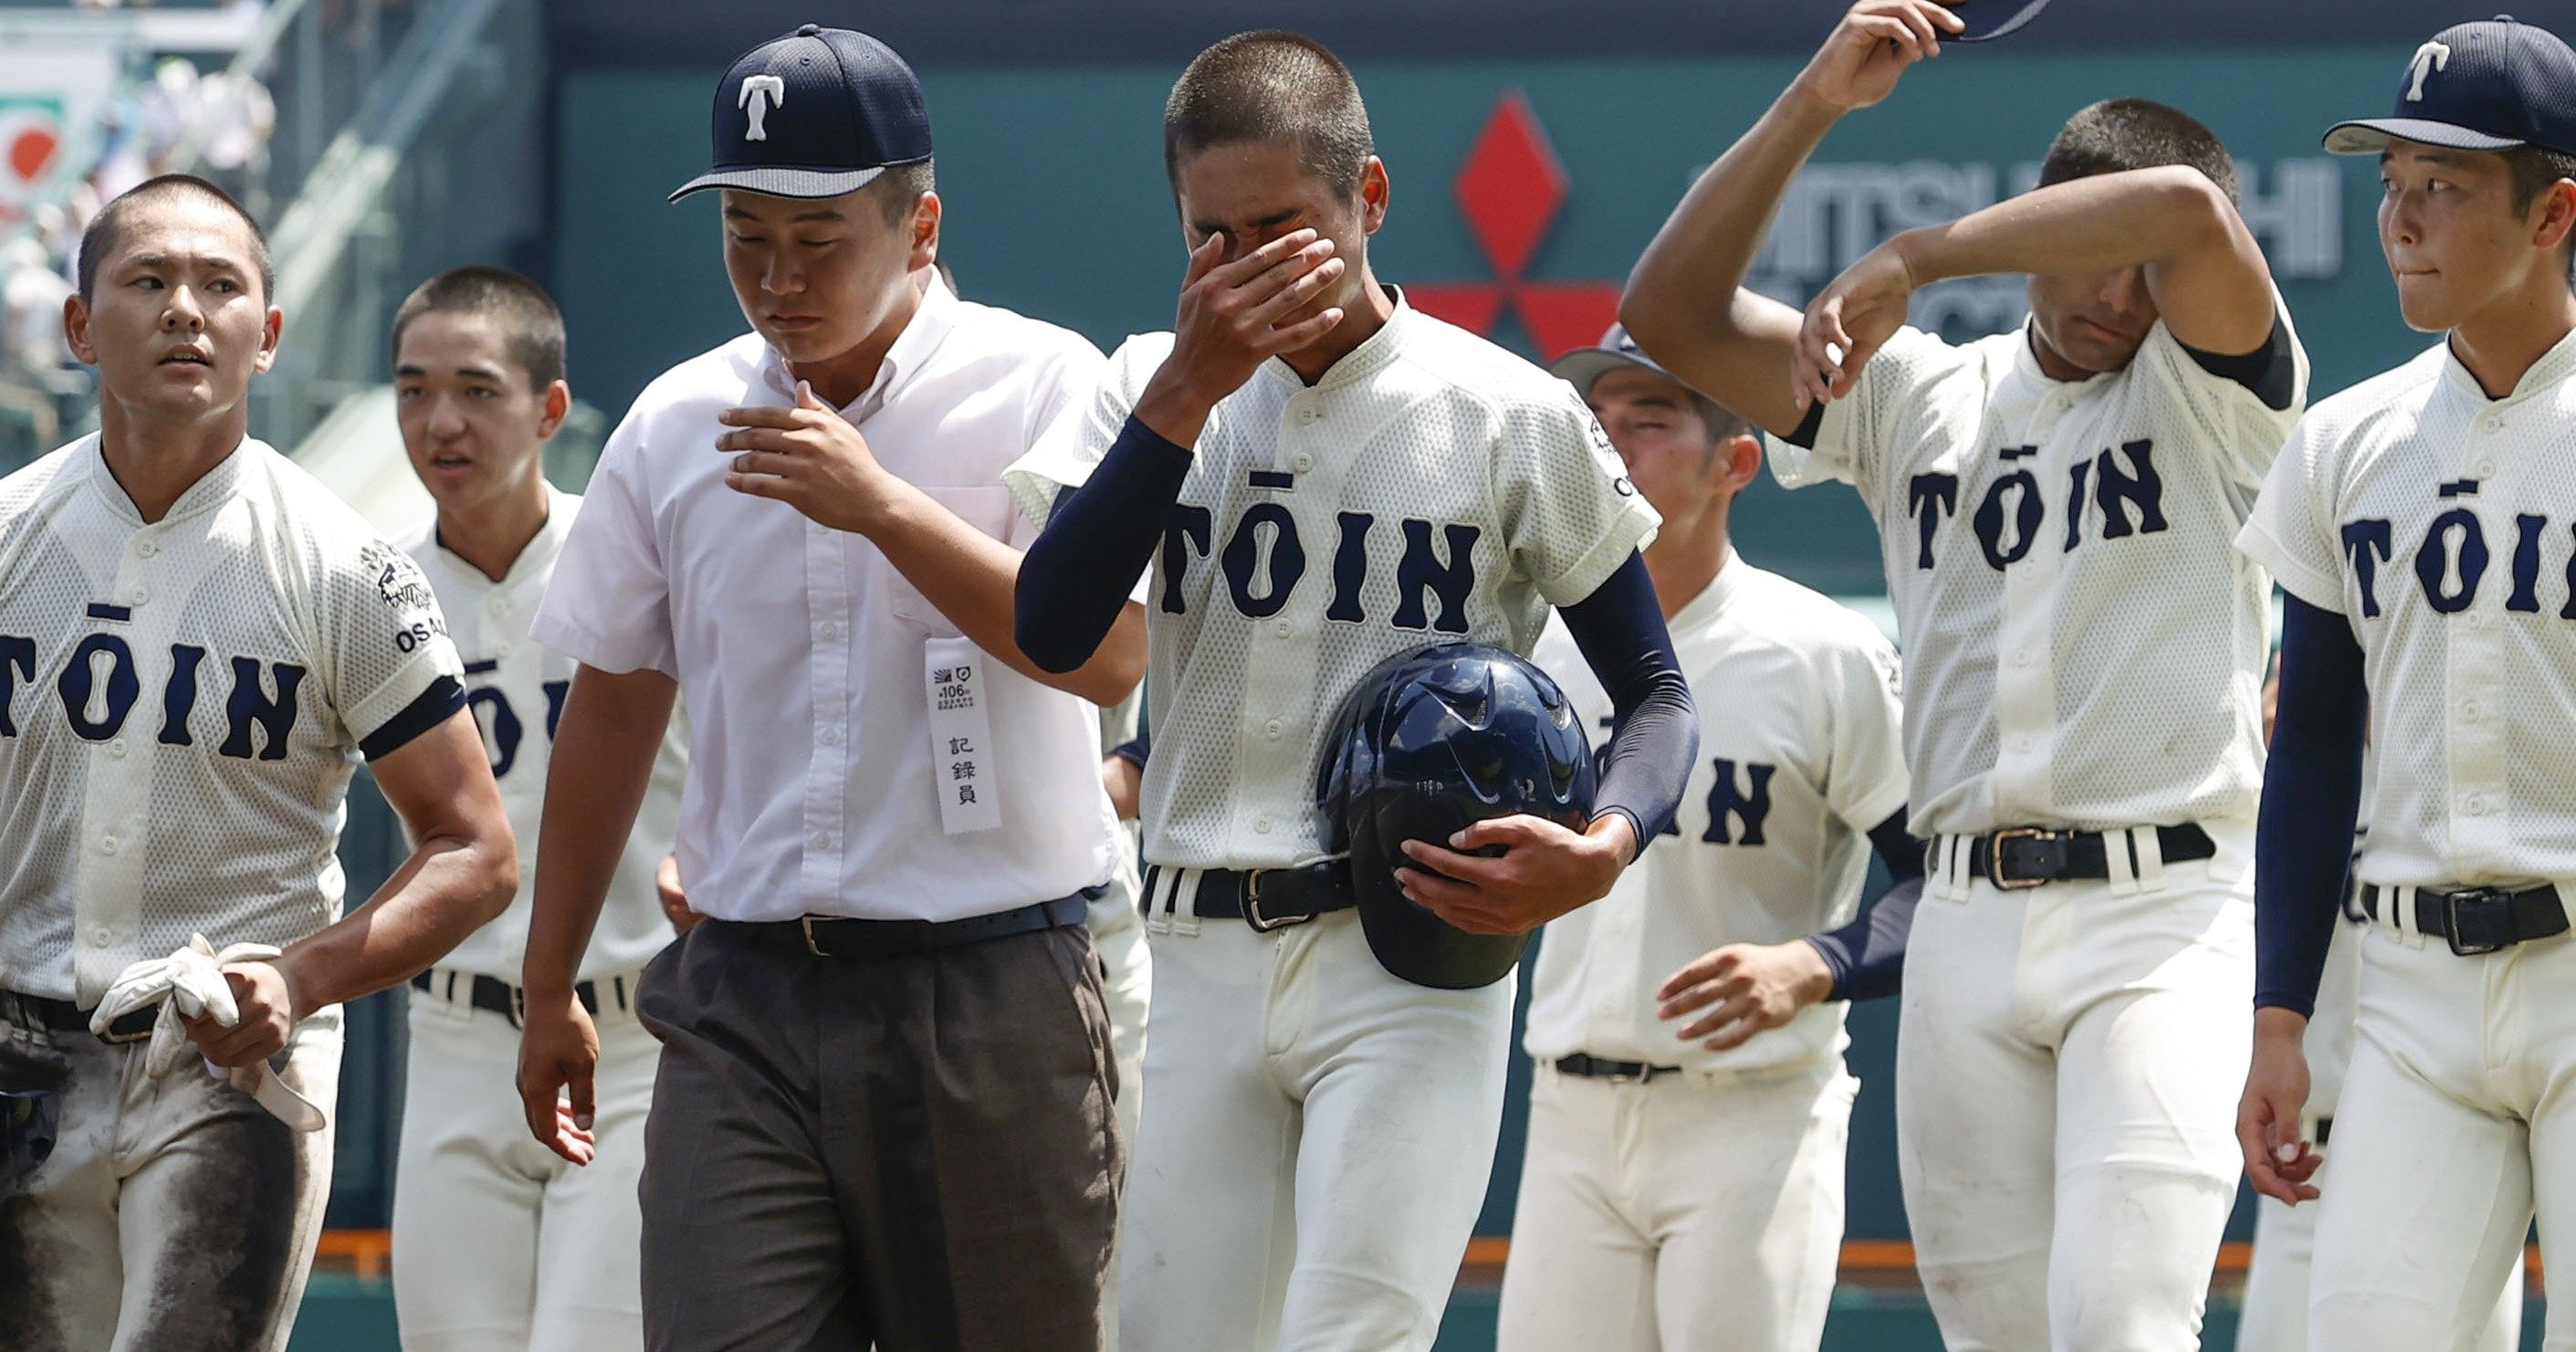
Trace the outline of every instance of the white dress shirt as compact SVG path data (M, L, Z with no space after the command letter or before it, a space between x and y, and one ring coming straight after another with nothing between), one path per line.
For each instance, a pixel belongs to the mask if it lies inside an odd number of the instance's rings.
M1871 848L1866 833L1904 807L1908 786L1902 751L1897 654L1869 620L1817 593L1731 556L1709 586L1674 615L1669 625L1677 657L1705 718L1701 750L1670 834L1652 844L1603 899L1546 925L1534 973L1525 1048L1542 1063L1576 1053L1707 1071L1812 1065L1842 1050L1845 1003L1825 1002L1729 1051L1714 1053L1674 1035L1684 1023L1659 1020L1655 992L1663 980L1701 954L1730 943L1779 943L1848 923L1857 912ZM1608 738L1613 705L1560 622L1543 637L1534 658L1562 685L1597 742Z
M1096 713L1086 701L984 661L991 739L987 792L999 791L999 827L947 835L939 802L949 767L931 756L925 644L959 634L866 538L818 526L784 503L736 492L723 482L734 456L716 450L720 412L739 405L792 406L796 387L783 361L756 335L746 335L666 372L640 395L607 446L531 631L538 641L607 672L653 669L676 677L689 713L691 765L678 836L679 863L694 907L721 920L773 921L811 914L878 919L956 919L1064 896L1109 879L1116 860L1115 822L1100 781ZM1102 359L1079 335L999 309L960 301L934 281L867 392L844 409L881 463L979 530L1023 549L1031 536L999 474L1091 390Z

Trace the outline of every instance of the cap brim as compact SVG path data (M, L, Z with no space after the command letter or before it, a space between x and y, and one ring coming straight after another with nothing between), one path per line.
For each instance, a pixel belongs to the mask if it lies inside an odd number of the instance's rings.
M2450 149L2486 152L2513 150L2527 143L2493 136L2446 123L2423 119L2387 118L2345 121L2330 128L2323 138L2323 149L2334 155L2371 155L2383 152L2390 141L2399 139Z
M885 172L885 167L858 170L822 171L768 167L720 169L693 179L669 196L672 202L701 191L729 188L788 198L815 199L838 197L866 187Z
M1602 376L1615 369L1631 368L1648 370L1660 375L1666 374L1652 363L1610 349L1594 347L1571 350L1558 358L1549 368L1551 373L1573 385L1578 392L1588 396L1593 384Z

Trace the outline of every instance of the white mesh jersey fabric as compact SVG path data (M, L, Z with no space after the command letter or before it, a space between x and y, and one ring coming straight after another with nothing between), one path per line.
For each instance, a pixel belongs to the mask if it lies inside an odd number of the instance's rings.
M519 851L521 887L506 912L471 935L438 964L520 984L554 730L577 663L530 640L528 629L582 499L550 488L549 518L498 583L438 544L430 522L398 537L397 543L418 562L436 594L461 660L469 706L476 717ZM684 725L675 713L577 975L583 980L636 971L675 936L656 892L655 872L672 848L687 769Z
M1983 832L2023 824L2093 829L2253 817L2261 775L2259 689L2268 655L2268 582L2260 569L2227 547L2306 398L2307 358L2291 335L2297 377L2288 409L2272 410L2241 383L2205 371L2159 322L2127 368L2080 382L2053 382L2041 372L2023 331L1958 346L1904 328L1870 361L1852 394L1828 406L1812 450L1770 439L1774 474L1790 488L1834 478L1854 484L1879 525L1885 573L1905 649L1912 828L1918 835Z
M1728 942L1777 943L1846 923L1856 914L1868 867L1868 831L1905 807L1908 784L1901 749L1901 691L1896 653L1869 620L1804 587L1735 558L1670 623L1676 652L1699 707L1713 711L1672 832L1652 844L1603 899L1551 922L1541 936L1524 1047L1541 1062L1581 1053L1707 1070L1788 1066L1840 1053L1844 1005L1828 1001L1726 1053L1675 1040L1676 1025L1657 1018L1654 992L1663 980L1691 960ZM1564 687L1598 746L1611 724L1612 703L1561 623L1550 625L1534 656Z
M1627 480L1592 416L1571 387L1502 349L1400 304L1387 325L1310 386L1275 359L1217 407L1200 439L1159 556L1147 605L1153 751L1143 785L1144 858L1167 867L1285 866L1319 857L1314 777L1322 738L1339 701L1381 659L1439 641L1468 640L1529 652L1553 606L1581 601L1651 537L1658 520ZM1158 334L1131 338L1113 358L1088 417L1064 424L1004 476L1026 513L1043 521L1059 488L1082 482L1106 452L1174 339Z
M2499 885L2576 878L2576 768L2564 751L2576 711L2576 336L2549 351L2505 398L2491 400L2445 345L2320 403L2295 430L2239 543L2295 597L2348 619L2365 656L2373 756L2358 877L2381 886Z
M215 943L292 943L338 918L344 882L334 853L360 742L460 668L434 597L415 565L324 487L265 444L249 440L148 525L109 471L93 435L0 481L0 800L0 988L91 1004L130 961L169 954L199 931Z

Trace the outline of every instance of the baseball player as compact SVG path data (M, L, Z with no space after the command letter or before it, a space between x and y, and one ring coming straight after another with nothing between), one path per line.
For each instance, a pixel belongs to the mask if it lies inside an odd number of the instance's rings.
M2450 27L2417 49L2400 78L2392 117L2338 124L2325 137L2329 152L2378 155L2384 187L2379 232L2406 323L2445 339L2416 359L2323 402L2298 425L2238 542L2286 591L2279 708L2258 838L2256 1047L2237 1127L2255 1188L2287 1204L2323 1196L2310 1285L2307 1347L2340 1351L2474 1347L2537 1211L2544 1256L2576 1261L2559 1247L2576 1219L2576 1187L2553 1163L2576 1129L2555 1089L2576 1062L2576 1035L2563 994L2576 971L2561 880L2576 879L2576 836L2557 815L2576 783L2554 746L2566 731L2564 688L2576 666L2563 525L2576 518L2568 429L2576 409L2576 301L2568 270L2576 229L2576 51L2540 28L2501 20ZM2361 975L2351 1062L2337 1103L2326 1176L2303 1123L2310 1075L2302 1044L2334 928L2360 794L2365 726L2382 770L2370 783L2370 832L2357 861ZM2545 1342L2576 1344L2576 1313L2554 1302Z
M520 848L522 885L510 909L412 982L405 1105L392 1224L395 1306L406 1346L420 1352L641 1348L636 1188L658 1045L633 1016L640 970L674 937L655 874L671 848L686 765L678 733L667 734L575 986L601 1038L590 1167L579 1168L530 1139L515 1091L522 963L551 740L575 663L530 641L527 628L582 500L545 482L541 453L570 407L563 324L553 301L531 281L496 267L465 267L426 281L398 309L392 325L397 417L411 466L438 505L435 518L399 540L435 590L464 664L465 687Z
M2192 1348L2237 1174L2227 1102L2251 1032L2227 1004L2252 990L2250 845L2261 763L2258 696L2269 647L2264 576L2225 548L2303 401L2306 365L2258 248L2233 206L2233 162L2204 127L2170 107L2124 98L2080 110L2048 148L2038 190L1947 224L1897 234L1826 286L1803 315L1741 287L1766 225L1792 177L1843 113L1879 102L1960 20L1932 0L1861 0L1762 119L1705 174L1643 257L1622 304L1631 332L1675 374L1773 433L1772 468L1785 485L1848 480L1875 517L1904 646L1911 829L1929 840L1927 890L1911 931L1897 1065L1900 1170L1926 1295L1954 1348ZM1903 324L1913 290L1949 276L2029 272L2030 322L2017 331L1958 346Z
M282 330L264 237L244 210L204 180L172 175L147 181L105 206L85 233L65 334L99 378L100 429L0 481L0 877L0 1032L14 1052L67 1070L41 1164L0 1186L0 1345L30 1351L283 1348L306 1280L328 1189L343 1002L407 979L500 912L517 882L516 855L435 597L414 564L317 482L247 433L247 386L272 359ZM416 844L364 911L341 920L343 876L334 856L347 784L362 757Z
M1515 934L1600 896L1671 815L1694 753L1696 726L1639 550L1655 527L1577 395L1541 370L1413 309L1369 271L1365 240L1383 221L1388 189L1355 82L1331 52L1295 34L1255 31L1220 41L1189 64L1166 104L1165 155L1189 254L1175 332L1130 339L1113 358L1089 417L1041 444L1006 475L1024 510L1048 523L1020 574L1015 625L1021 648L1050 670L1084 662L1148 563L1158 559L1148 611L1154 753L1142 780L1146 905L1155 965L1146 1108L1131 1169L1121 1256L1123 1345L1132 1352L1428 1348L1486 1187L1504 1084L1514 983L1437 990L1395 978L1376 961L1354 913L1351 877L1319 847L1318 753L1337 703L1383 660L1452 637L1528 650L1555 604L1622 715L1588 832L1517 815L1480 822L1442 845L1408 841L1404 895L1461 930Z
M1116 823L1101 784L1098 709L1125 699L1144 665L1143 608L1113 597L1110 644L1073 672L1042 670L1011 641L1012 589L1028 527L1000 476L1057 419L1078 416L1101 359L1077 334L951 295L934 271L942 215L923 91L908 64L873 37L809 24L737 57L716 90L712 170L674 194L715 191L728 277L751 330L648 385L610 440L530 632L579 661L556 741L524 973L529 999L519 1084L530 1131L563 1153L585 1152L600 1045L573 981L647 783L675 691L687 691L691 758L677 841L690 904L707 917L653 962L642 983L640 1017L662 1042L640 1186L646 1346L1092 1352L1124 1164L1110 1027L1086 914L1120 864Z
M1733 497L1760 472L1760 443L1741 420L1662 373L1615 327L1597 348L1566 354L1553 368L1583 393L1663 527L1644 555L1697 703L1728 710L1702 730L1701 755L1671 834L1600 901L1549 924L1534 973L1525 1048L1536 1063L1528 1141L1501 1298L1500 1346L1508 1352L1722 1347L1750 1352L1812 1351L1820 1344L1842 1238L1844 1149L1856 1081L1844 1070L1841 999L1892 990L1901 967L1903 924L1921 884L1922 846L1906 834L1896 653L1867 619L1733 554L1727 532ZM1561 626L1551 625L1536 651L1590 727L1611 728L1613 707ZM1871 845L1907 887L1855 922Z

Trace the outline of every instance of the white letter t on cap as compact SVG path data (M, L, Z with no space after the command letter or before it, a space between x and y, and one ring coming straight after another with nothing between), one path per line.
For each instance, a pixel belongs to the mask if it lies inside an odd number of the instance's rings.
M775 75L764 74L745 77L738 91L738 105L748 109L749 124L744 139L748 141L766 141L765 114L771 107L783 106L785 87L783 79Z
M2447 45L2437 41L2427 41L2419 47L2409 62L2409 70L2413 78L2406 97L2407 101L2421 101L2426 80L2433 71L2446 69L2451 50Z

